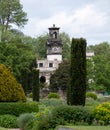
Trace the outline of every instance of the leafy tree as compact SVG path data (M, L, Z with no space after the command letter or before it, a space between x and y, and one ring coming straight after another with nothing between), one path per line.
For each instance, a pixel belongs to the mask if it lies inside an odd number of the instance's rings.
M67 59L67 60L70 59L71 43L69 35L64 32L62 32L61 34L60 32L60 36L63 44L62 52L62 56L64 60Z
M70 65L69 61L65 60L63 62L59 64L59 68L55 71L56 72L52 74L50 78L50 87L52 91L58 91L60 89L66 91L64 90L68 90L67 89L69 78L69 69Z
M26 99L24 92L21 86L16 80L12 72L11 73L11 68L9 67L10 68L6 68L6 66L2 64L0 64L0 101L5 102L21 101L25 101Z
M47 35L43 35L45 36L41 36L37 37L36 41L35 50L34 52L38 53L37 54L37 56L40 60L42 58L46 58L46 45L47 39Z
M87 60L87 90L94 90L95 82L94 83L95 77L95 71L94 66L95 68L93 57L92 57L88 59Z
M70 85L68 91L68 104L73 105L83 105L83 106L85 105L85 101L86 87L86 40L82 38L78 39L74 39L73 37L72 41L71 52L71 58L70 73Z
M92 65L88 64L88 77L90 80L92 76L93 82L91 85L89 82L89 89L95 90L98 91L110 91L110 81L109 83L110 77L110 61L109 63L110 59L110 47L109 43L105 42L104 42L102 43L101 43L97 45L92 46L92 48L90 45L89 50L90 48L93 52L94 50L95 55L92 59L92 64L90 64Z
M7 30L8 29L10 24L14 24L18 26L18 27L23 26L26 24L27 20L27 15L23 10L23 9L22 5L21 5L19 0L0 0L0 23L4 28L4 30Z
M95 55L102 55L102 54L106 55L108 50L110 49L110 45L106 42L101 42L103 43L98 44L93 47L93 52L94 50Z
M36 57L35 56L33 53L33 50L31 45L29 44L16 43L15 45L15 43L13 44L14 43L8 44L4 43L0 43L0 63L5 64L7 67L10 66L12 67L12 70L16 78L19 83L22 83L22 85L25 91L27 87L28 88L32 88L31 81L30 82L31 78L31 71L33 64L35 64L36 61L35 60ZM25 80L24 82L24 77L26 77ZM26 73L23 73L24 72Z
M19 27L23 27L27 22L28 21L27 16L27 15L23 10L23 9L22 5L21 5L19 0L0 0L0 26L2 34L4 35L4 31L5 33L9 28L10 30L11 25L13 24Z

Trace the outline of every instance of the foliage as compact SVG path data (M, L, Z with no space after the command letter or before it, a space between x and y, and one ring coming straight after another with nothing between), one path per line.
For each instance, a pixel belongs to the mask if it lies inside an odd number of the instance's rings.
M62 32L61 34L60 32L60 36L63 44L62 52L62 56L63 60L69 60L70 58L70 57L71 43L69 35L64 32Z
M35 119L35 115L32 113L25 113L23 114L22 114L18 117L17 122L17 123L19 127L20 128L24 130L26 128L27 128L27 124L31 121ZM26 130L27 130L28 129L26 129Z
M32 92L28 94L29 98L32 98L33 97L33 93Z
M37 53L37 57L38 59L45 58L46 58L46 45L47 39L47 35L43 35L38 37L37 36L36 43L34 45L34 52Z
M26 101L26 98L23 90L21 85L17 82L12 72L11 73L11 68L9 67L10 68L6 68L6 66L2 64L0 64L0 101L3 102L11 102L15 101L13 102L18 101Z
M102 125L108 125L110 122L110 103L106 102L105 102L101 104L96 107L94 111L94 117L99 124Z
M28 122L26 122L25 128L24 126L24 130L34 130L34 126L36 126L37 120L37 118L35 116L32 120L31 118ZM36 129L35 128L35 130L36 130Z
M33 101L39 101L39 70L33 69L32 71L32 75L33 89Z
M2 27L3 31L8 29L11 25L12 24L14 24L18 26L18 27L22 26L21 27L25 25L27 21L27 15L23 10L23 9L22 5L21 5L19 0L7 0L3 1L5 0L0 0L0 24Z
M70 74L70 84L68 88L68 94L67 101L68 99L68 104L73 105L83 105L83 106L85 105L85 101L86 87L86 79L87 81L86 76L86 40L82 38L78 39L74 39L73 37L72 41L71 50L71 57Z
M64 125L68 123L75 124L79 124L77 123L82 124L80 123L84 124L88 124L90 125L92 123L93 119L92 115L90 111L90 110L85 107L78 106L74 106L60 105L62 106L58 106L53 109L52 107L52 109L48 108L47 110L47 108L41 111L36 114L36 118L29 121L29 122L27 121L25 126L29 126L28 127L24 127L24 130L46 130L53 129L57 126L60 125Z
M49 100L50 98L54 98L59 99L60 98L58 94L56 93L49 93L48 96Z
M86 98L86 106L92 110L90 111L95 110L93 109L101 103L101 101L95 100L92 98Z
M62 125L64 124L60 124L63 123L71 123L75 124L79 122L82 123L80 122L85 123L83 122L90 124L92 123L93 117L92 119L92 115L90 111L90 110L85 107L79 106L73 106L64 105L56 107L55 107L52 112L53 114L53 118L57 118L55 119L57 120L61 123L59 124ZM63 122L62 121L63 119Z
M17 124L16 120L17 122L17 117L13 115L7 115L9 114L5 115L0 115L0 125L1 127L10 128L17 128Z
M89 58L87 58L87 90L94 90L95 83L94 80L95 80L94 77L95 79L94 72L95 74L94 66L93 57ZM95 86L95 88L96 88L96 87Z
M43 100L39 100L41 101L39 102L41 106L42 104L45 105L46 107L50 106L54 106L53 107L66 104L66 102L62 100L58 99L41 99Z
M95 101L97 99L97 95L95 93L91 92L87 92L86 95L87 99L89 97L94 99Z
M59 89L63 90L67 90L69 78L69 68L70 64L69 61L65 60L60 64L59 65L59 66L57 70L56 70L54 74L51 75L50 80L50 89L54 92L58 91Z
M110 61L109 63L110 59L110 47L109 43L105 42L92 46L89 46L89 49L95 53L95 56L93 56L91 64L88 64L88 79L92 79L93 83L92 81L92 84L89 84L89 89L93 90L93 89L97 91L110 91L110 83L109 79L110 75Z
M14 75L19 83L21 83L25 91L27 90L25 89L31 89L32 91L31 77L32 79L31 73L31 69L34 67L36 67L35 55L33 53L32 45L20 43L12 43L8 44L4 43L0 43L0 63L4 64L8 67L9 66L11 66L12 70L14 74Z
M50 109L46 109L42 112L37 113L36 117L37 115L37 122L35 126L34 125L34 129L41 130L49 130L51 128L55 128L55 124L53 127L50 122L52 121L52 114Z
M0 103L0 115L9 114L13 115L18 116L21 114L25 113L38 112L39 107L38 109L38 103L36 102L29 102L25 103L17 102L15 103Z

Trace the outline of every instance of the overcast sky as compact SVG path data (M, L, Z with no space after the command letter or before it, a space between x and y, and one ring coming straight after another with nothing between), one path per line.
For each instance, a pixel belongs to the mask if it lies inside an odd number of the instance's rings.
M60 32L64 32L67 33L72 39L72 37L77 38L83 37L84 38L87 40L88 45L97 44L106 41L110 43L110 0L20 0L22 5L23 5L23 9L27 14L27 16L29 20L27 24L21 31L25 32L23 33L29 36L36 37L40 35L46 34L48 32L48 28L53 26L54 23L57 27L60 27Z

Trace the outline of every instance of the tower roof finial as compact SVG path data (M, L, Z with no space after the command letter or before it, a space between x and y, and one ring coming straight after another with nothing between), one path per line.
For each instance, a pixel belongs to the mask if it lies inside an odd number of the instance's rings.
M55 27L55 24L53 24L53 27Z

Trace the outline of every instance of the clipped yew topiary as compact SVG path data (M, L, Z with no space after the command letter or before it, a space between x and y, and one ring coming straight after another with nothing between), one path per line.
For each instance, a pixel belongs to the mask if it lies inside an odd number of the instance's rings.
M8 69L5 65L1 64L0 65L0 102L11 102L22 101L26 101L26 97L23 90L22 86L17 82L12 72L10 66Z
M33 91L32 89L33 97L33 101L38 101L39 103L39 70L33 69L32 72L32 79Z
M70 84L68 90L68 97L67 95L68 99L68 104L73 105L83 105L83 106L85 105L86 91L86 79L87 81L86 76L86 40L82 38L78 39L73 38L72 40L71 51L71 57L70 74Z

